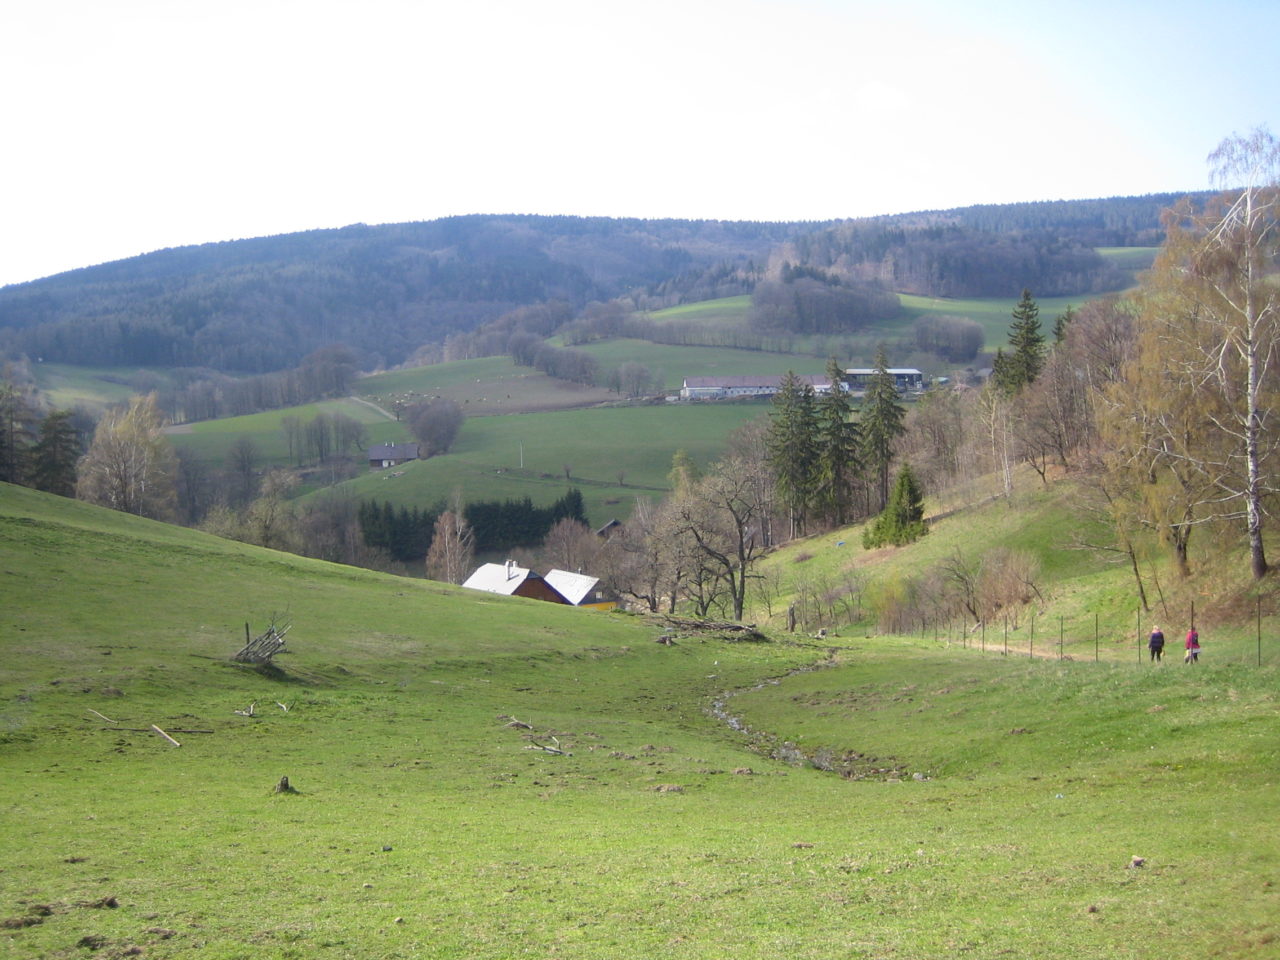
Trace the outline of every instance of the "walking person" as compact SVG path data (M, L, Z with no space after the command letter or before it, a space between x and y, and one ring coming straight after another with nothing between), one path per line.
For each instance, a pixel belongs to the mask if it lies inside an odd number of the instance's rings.
M1199 636L1197 631L1193 625L1189 630L1186 636L1185 645L1186 652L1184 658L1184 663L1198 663L1198 658L1200 651Z
M1152 662L1161 661L1163 648L1165 643L1165 639L1163 634L1158 626L1153 626L1148 643L1150 654L1150 658Z

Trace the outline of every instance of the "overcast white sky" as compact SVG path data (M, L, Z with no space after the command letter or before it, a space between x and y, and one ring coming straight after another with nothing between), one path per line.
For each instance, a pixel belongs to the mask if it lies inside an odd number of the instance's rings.
M1225 137L1264 125L1280 135L1280 4L1270 0L1010 0L630 0L6 0L0 7L0 285L168 247L342 225L422 220L465 213L522 213L769 220L827 219L966 205L1207 189L1206 155Z

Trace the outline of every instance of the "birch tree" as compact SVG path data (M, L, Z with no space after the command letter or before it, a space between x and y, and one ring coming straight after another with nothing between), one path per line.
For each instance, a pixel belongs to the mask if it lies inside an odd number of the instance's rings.
M155 393L133 398L127 409L109 411L98 424L89 450L80 463L77 498L118 510L155 519L170 519L176 511L174 479L177 463L171 447L161 431L162 419L157 407Z

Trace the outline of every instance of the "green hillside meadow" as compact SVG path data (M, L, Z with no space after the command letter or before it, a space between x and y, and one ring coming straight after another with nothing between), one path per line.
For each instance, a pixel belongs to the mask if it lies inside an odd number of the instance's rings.
M929 637L849 636L735 641L714 632L677 631L673 646L653 642L671 628L644 619L502 598L267 551L0 485L0 811L0 956L198 958L884 958L1273 958L1280 935L1276 667L1210 656L1198 667L1141 665L1121 655L1094 661L988 655ZM246 628L262 629L273 613L293 623L278 671L260 672L231 663ZM272 793L283 775L299 792Z

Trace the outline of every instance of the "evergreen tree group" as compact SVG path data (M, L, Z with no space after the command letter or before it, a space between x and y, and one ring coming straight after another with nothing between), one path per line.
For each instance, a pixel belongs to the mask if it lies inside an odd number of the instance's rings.
M885 368L882 350L875 375L857 419L851 395L843 386L844 374L834 357L829 360L826 372L831 388L819 397L809 383L789 372L775 397L767 439L768 456L780 499L790 512L792 537L804 535L813 519L839 525L865 514L858 501L865 498L868 475L887 468L893 454L893 442L903 431L902 420L904 413L893 378Z

